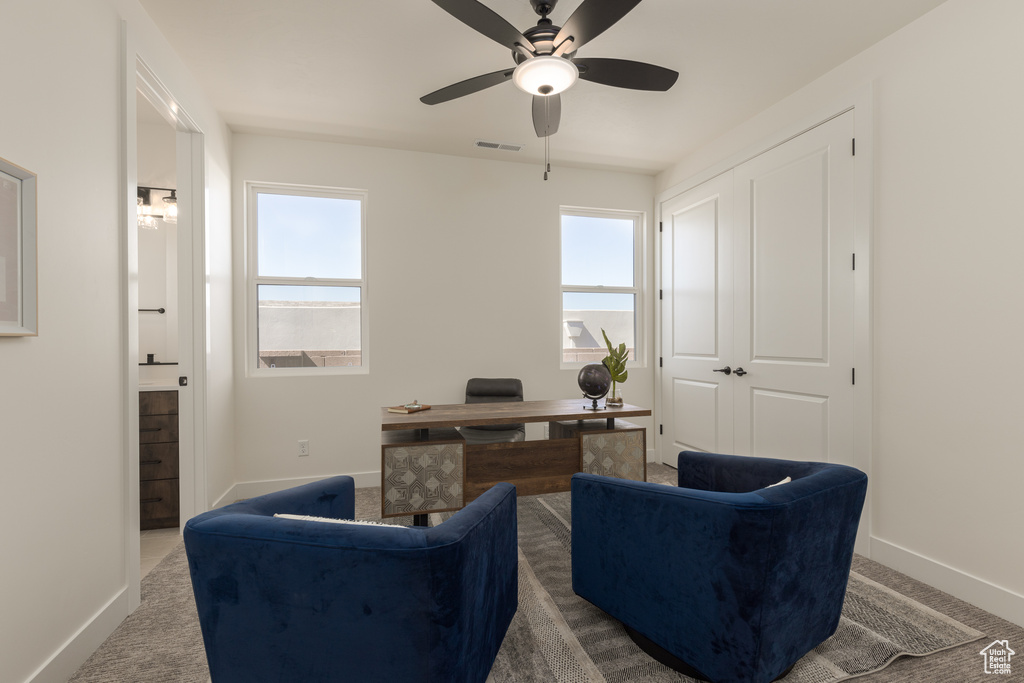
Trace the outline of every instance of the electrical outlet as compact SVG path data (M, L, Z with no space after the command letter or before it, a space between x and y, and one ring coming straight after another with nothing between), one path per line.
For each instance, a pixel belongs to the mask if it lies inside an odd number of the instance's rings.
M309 439L302 439L298 441L298 456L300 457L309 456L310 452L309 443Z

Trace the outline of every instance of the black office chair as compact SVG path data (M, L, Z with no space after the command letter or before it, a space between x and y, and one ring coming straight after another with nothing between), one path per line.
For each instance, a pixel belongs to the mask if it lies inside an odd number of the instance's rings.
M521 380L509 378L473 378L467 381L465 403L523 402L523 386ZM458 428L468 444L472 445L525 441L525 423L514 424L484 425Z

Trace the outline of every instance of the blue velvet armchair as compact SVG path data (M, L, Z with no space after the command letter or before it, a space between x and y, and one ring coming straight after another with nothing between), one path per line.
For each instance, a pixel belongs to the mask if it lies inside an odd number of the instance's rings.
M354 509L353 479L341 476L232 504L197 516L185 524L184 539L209 668L214 683L274 681L378 681L481 682L485 680L516 609L518 591L516 493L512 484L497 484L439 526L400 528L275 518L276 513L352 520Z
M691 675L718 683L772 681L789 670L796 661L835 632L839 622L868 478L862 471L842 465L690 452L678 456L678 487L582 474L572 477L572 579L575 592L621 622L639 645L662 662ZM789 476L790 482L771 487Z

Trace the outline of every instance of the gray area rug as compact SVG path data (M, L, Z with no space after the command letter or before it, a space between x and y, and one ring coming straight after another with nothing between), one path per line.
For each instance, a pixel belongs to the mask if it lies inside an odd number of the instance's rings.
M826 683L865 674L864 683L896 681L986 681L978 652L989 640L1010 638L1012 645L1024 641L1023 629L864 558L856 557L842 623L837 634L797 664L786 683ZM655 662L635 646L618 623L572 593L569 566L569 494L519 497L520 605L491 672L488 683L635 681L649 683L692 680ZM70 680L77 683L158 682L204 683L209 680L183 545L179 545L142 581L142 602ZM368 519L379 515L379 489L358 489L357 517ZM649 469L649 479L668 483L675 471L661 465L664 471ZM954 646L984 637L982 632L961 621L986 630L984 644ZM900 654L919 655L941 651L922 660ZM431 523L441 523L439 516L432 515Z

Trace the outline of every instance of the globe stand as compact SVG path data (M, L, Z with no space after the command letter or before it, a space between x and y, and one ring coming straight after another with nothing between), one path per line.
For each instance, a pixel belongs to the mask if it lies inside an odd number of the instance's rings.
M592 406L584 406L584 410L592 410L596 411L601 409L598 405L598 398L592 398L592 402ZM584 394L584 398L591 398L589 395Z

